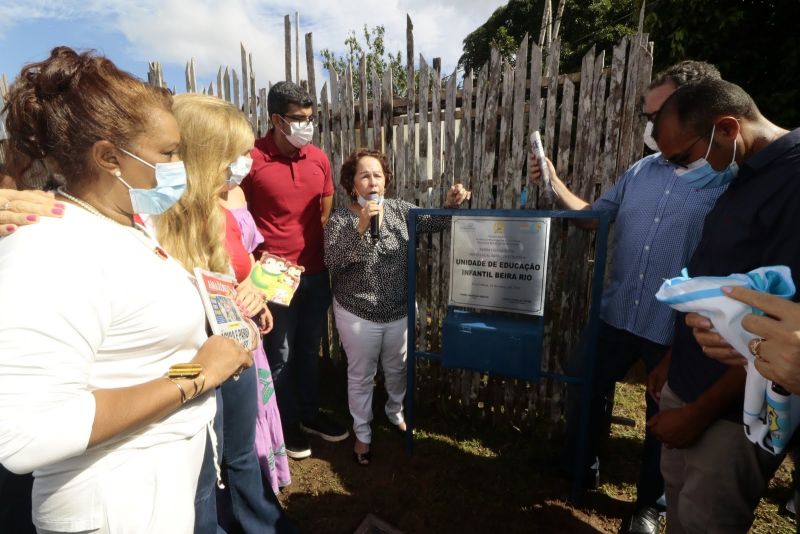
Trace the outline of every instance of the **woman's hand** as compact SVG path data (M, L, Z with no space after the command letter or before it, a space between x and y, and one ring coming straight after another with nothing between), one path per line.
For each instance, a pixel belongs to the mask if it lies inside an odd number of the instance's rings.
M793 394L800 394L800 305L776 296L739 287L723 287L722 290L730 297L765 312L766 316L750 314L743 318L742 325L746 330L763 339L756 350L755 367L764 377L782 386Z
M270 310L268 306L265 306L263 311L257 317L258 321L259 329L260 334L264 335L270 332L273 328L274 322L273 317Z
M39 216L62 217L64 212L64 204L56 201L53 194L39 191L20 191L9 189L0 189L0 237L6 236L17 230L19 226L31 224L38 222Z
M713 326L710 320L705 317L695 313L688 313L685 320L687 326L692 328L693 335L705 354L707 356L729 365L743 365L747 363L747 359L734 349L730 345L724 338L715 332L710 331Z
M358 232L362 235L369 229L372 216L378 215L382 214L383 206L374 200L369 200L362 208L359 215L359 222L357 226Z
M204 390L209 390L218 386L238 372L253 365L253 357L251 352L247 350L239 343L231 339L221 336L215 335L210 337L201 347L192 361L203 366L203 372L205 376L205 385Z
M444 207L448 208L452 208L460 206L465 201L471 197L471 192L465 189L463 185L459 183L456 183L447 191L445 203Z
M261 313L262 309L266 307L264 300L264 294L254 286L248 277L239 284L236 288L236 292L235 301L240 310L246 317L251 318Z

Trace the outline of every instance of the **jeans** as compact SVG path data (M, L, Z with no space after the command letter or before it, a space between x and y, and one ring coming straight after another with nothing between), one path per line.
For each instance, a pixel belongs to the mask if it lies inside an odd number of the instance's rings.
M0 465L0 530L22 534L32 534L36 532L32 522L31 513L32 504L31 497L33 478L32 474L19 475L12 473Z
M272 373L276 397L285 433L294 430L301 421L312 421L317 418L319 410L319 352L323 329L327 327L327 312L332 300L328 271L314 274L303 275L290 306L269 305L274 321L273 330L264 337L264 346Z
M668 347L653 342L624 330L618 329L604 322L601 322L597 348L592 388L587 456L588 460L587 469L594 463L602 443L609 435L613 407L615 386L616 382L623 379L631 367L640 359L644 361L647 373L657 366L665 354ZM663 493L664 484L660 469L661 443L646 429L642 460L637 487L637 507L653 507ZM577 448L579 415L578 408L581 405L573 400L568 404L566 438L567 442L565 461L571 462ZM648 419L658 413L658 404L646 393L646 415Z
M257 382L255 366L241 372L238 382L229 378L217 391L217 415L214 422L215 431L219 445L218 452L222 460L222 475L226 488L216 491L216 473L210 439L208 441L199 480L195 508L195 532L206 534L226 531L218 525L218 500L221 510L235 526L230 530L255 533L292 532L292 528L270 486L264 484L254 445L257 404Z

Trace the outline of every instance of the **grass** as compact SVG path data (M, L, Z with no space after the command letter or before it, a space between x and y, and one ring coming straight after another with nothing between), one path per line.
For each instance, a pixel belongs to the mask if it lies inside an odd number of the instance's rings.
M635 380L618 384L615 413L635 420L636 427L614 425L602 470L614 476L603 481L598 491L588 492L579 508L568 503L570 485L553 473L553 461L560 449L560 440L550 436L550 424L523 431L509 426L495 428L459 415L454 409L443 410L441 401L418 402L414 456L406 456L401 438L386 420L381 406L386 397L376 388L372 465L364 469L351 460L352 441L333 443L312 439L313 458L291 463L293 482L280 497L290 516L304 532L352 533L369 512L407 533L547 532L617 532L623 518L631 512L644 429L644 387ZM752 533L794 533L794 520L781 510L790 493L790 472L786 464L775 478L757 512ZM323 372L328 386L323 397L337 419L347 421L343 370L329 369Z

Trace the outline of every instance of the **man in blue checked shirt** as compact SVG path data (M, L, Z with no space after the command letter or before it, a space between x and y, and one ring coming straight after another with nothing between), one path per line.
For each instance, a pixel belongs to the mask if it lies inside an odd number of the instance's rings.
M607 437L610 425L615 385L638 360L643 360L648 373L647 419L658 413L659 393L666 378L666 367L658 365L671 348L676 313L654 297L664 279L676 276L686 264L700 239L704 219L726 187L698 188L680 178L676 172L677 167L656 152L636 162L621 176L613 187L591 204L573 194L558 176L551 162L547 162L557 204L563 209L580 210L608 210L613 212L616 246L610 264L610 279L602 297L601 324L594 379L589 447L589 480L596 481L598 465L596 461L600 442ZM637 489L637 501L634 514L622 524L621 533L659 533L659 499L665 490L660 468L661 443L647 429ZM707 78L721 78L715 66L703 62L683 61L658 74L650 85L644 98L642 115L648 121L644 134L644 143L654 151L658 147L652 136L653 124L663 103L678 87ZM542 182L538 161L532 154L529 165L530 177L534 183ZM570 431L576 418L568 417L567 439L578 434ZM586 221L582 226L591 228L596 226L596 221Z

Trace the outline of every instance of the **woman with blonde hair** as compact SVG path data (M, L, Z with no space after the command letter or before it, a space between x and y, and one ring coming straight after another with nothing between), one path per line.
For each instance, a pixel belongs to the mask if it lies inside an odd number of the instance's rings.
M247 282L253 259L242 240L242 229L247 230L245 220L242 227L232 212L220 205L223 197L249 172L248 155L254 144L254 134L244 115L231 105L215 97L192 94L174 96L173 110L181 132L180 152L187 170L187 191L174 206L154 221L157 236L166 249L189 270L197 267L214 272L234 274L238 283L237 301L244 312L260 319L263 332L271 329L271 318L260 293ZM253 355L258 367L243 371L238 381L229 381L219 389L217 426L221 443L222 475L228 485L222 501L229 501L232 518L244 532L266 532L289 529L274 493L289 480L278 411L274 398L260 406L256 398L267 398L272 389L268 381L269 369L263 349L260 345ZM214 470L207 464L201 476L196 508L196 532L215 532L218 519L213 488ZM258 460L274 486L265 490ZM213 456L212 451L207 451L207 458Z

